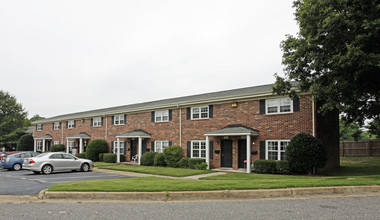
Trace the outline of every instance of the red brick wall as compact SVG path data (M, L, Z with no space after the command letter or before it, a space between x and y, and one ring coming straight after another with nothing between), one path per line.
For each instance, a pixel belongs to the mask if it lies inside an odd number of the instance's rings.
M311 96L307 95L300 98L300 111L286 114L268 115L259 114L259 100L255 100L238 102L236 107L232 107L231 102L222 104L213 104L213 118L194 120L187 120L186 107L181 108L181 144L185 157L187 152L187 141L196 140L205 140L204 134L208 132L218 130L228 125L235 124L240 124L254 129L259 130L259 136L251 138L255 143L252 147L252 151L257 151L258 155L252 155L253 160L259 159L259 141L270 139L290 139L295 135L301 132L312 134L312 109ZM172 141L172 145L180 145L180 109L172 109L172 120L168 122L151 122L151 112L132 113L127 115L125 125L112 125L112 116L103 117L103 126L99 127L90 127L91 119L80 120L76 120L76 129L66 129L66 121L62 122L61 129L63 129L64 143L66 146L66 137L77 135L81 132L86 132L91 136L91 140L98 139L105 139L109 144L111 149L111 142L117 140L116 136L125 133L130 132L136 129L141 129L151 134L152 138L147 141L147 148L151 148L151 141L160 140L165 140ZM43 125L43 131L35 131L34 136L40 137L46 134L53 136L53 141L60 141L62 144L62 130L53 130L52 122ZM233 142L233 168L237 169L237 158L238 140L242 137L229 137ZM214 150L221 150L220 144L223 137L210 137L210 141L214 141ZM211 166L216 167L220 167L220 159L221 154L213 154L214 158L211 161ZM128 161L130 156L127 150L126 155ZM128 140L126 148L131 148Z

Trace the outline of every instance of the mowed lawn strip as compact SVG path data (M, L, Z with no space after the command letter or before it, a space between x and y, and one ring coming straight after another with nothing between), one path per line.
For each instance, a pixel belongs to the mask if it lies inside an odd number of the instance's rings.
M95 165L100 169L105 169L123 171L150 174L167 176L176 177L183 177L197 175L205 174L214 172L216 171L209 170L205 170L183 169L179 168L161 167L150 166L128 165L117 165L113 164L107 165L107 163L96 163Z
M342 167L335 171L326 173L327 176L304 176L282 175L258 174L232 173L216 176L202 178L201 180L182 180L152 177L136 178L126 178L110 180L95 180L72 182L57 184L49 188L50 191L100 191L109 192L149 191L153 192L158 191L194 191L217 190L232 190L255 189L272 189L296 187L311 187L334 186L376 185L380 185L380 158L352 158L343 158L341 162ZM128 168L133 166L117 165L112 167L124 166Z

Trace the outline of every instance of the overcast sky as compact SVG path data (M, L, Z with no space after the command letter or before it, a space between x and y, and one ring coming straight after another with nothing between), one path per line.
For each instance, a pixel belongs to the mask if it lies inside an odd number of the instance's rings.
M293 13L292 0L269 0L265 1L247 0L193 0L189 1L145 0L65 0L59 1L43 0L1 0L0 8L0 89L11 93L29 114L29 118L36 114L47 117L76 112L210 92L274 83L274 73L283 74L281 62L282 52L279 46L286 34L297 34L298 28Z

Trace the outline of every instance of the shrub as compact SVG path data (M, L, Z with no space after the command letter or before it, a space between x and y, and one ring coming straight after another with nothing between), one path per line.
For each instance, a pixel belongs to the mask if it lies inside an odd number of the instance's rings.
M155 155L158 153L155 152L147 152L143 154L140 161L141 165L149 166L153 166L154 164Z
M52 145L50 148L50 152L64 152L65 150L65 146L63 144L60 144L56 145Z
M155 155L154 162L154 166L166 166L165 158L163 153L159 153Z
M279 174L289 174L290 172L288 161L284 160L280 161L276 161L276 173Z
M104 157L104 153L99 153L99 161L102 162L105 160L103 159Z
M78 158L86 159L86 153L84 152L85 153L80 153L78 154Z
M164 149L164 156L166 164L171 167L177 167L179 166L179 162L182 157L183 153L182 148L179 146L169 146Z
M117 155L112 153L104 153L103 156L103 162L108 163L116 163Z
M191 169L195 169L195 165L205 162L205 159L197 158L190 158L188 161L188 167Z
M125 155L120 155L120 162L125 162L126 160L125 159Z
M16 149L18 151L33 151L34 149L34 141L33 136L29 134L24 134L26 135L21 136L17 144Z
M206 162L202 162L202 163L195 164L194 167L196 170L206 170L208 165L207 164Z
M324 167L327 161L327 154L326 150L322 144L321 141L309 134L301 133L291 139L289 144L286 149L286 156L288 161L289 167L291 173L302 174L307 173L311 174L312 171L315 171L315 168L320 168Z
M189 168L188 161L190 160L187 158L181 158L179 162L179 167L182 168Z
M254 161L254 171L257 173L267 173L272 174L276 173L276 162L278 161L272 160L258 160Z
M87 147L86 152L86 158L91 160L95 162L98 161L99 161L99 154L102 153L108 153L108 143L104 140L99 139L91 141Z

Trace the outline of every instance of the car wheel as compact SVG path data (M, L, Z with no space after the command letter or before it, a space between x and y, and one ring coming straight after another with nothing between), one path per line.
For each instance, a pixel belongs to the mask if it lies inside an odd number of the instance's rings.
M21 164L15 163L12 168L14 171L18 171L21 170L22 166Z
M34 174L39 174L41 172L37 171L33 171Z
M85 172L89 171L89 164L85 163L83 165L82 163L81 170L81 171Z
M52 166L50 165L44 165L42 168L42 173L45 174L51 174L53 170Z

